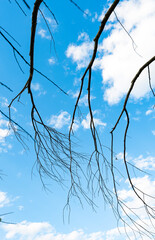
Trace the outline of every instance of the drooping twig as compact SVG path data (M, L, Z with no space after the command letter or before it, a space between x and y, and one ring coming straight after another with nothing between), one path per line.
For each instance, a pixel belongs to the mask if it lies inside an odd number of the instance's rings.
M55 15L48 6L44 0L43 2L44 4L49 11L52 15L57 25L58 25L58 22L55 16Z
M69 0L72 4L76 6L84 15L89 15L83 10L82 9L75 1L71 0Z
M12 48L22 59L29 67L30 65L30 64L24 57L13 45L1 31L0 30L0 34ZM40 71L38 69L34 68L34 71L41 75L42 76L47 80L50 82L62 92L66 95L68 95L67 92L66 92L59 86L53 81L48 77Z
M27 16L27 15L17 0L14 0L24 15Z
M24 4L26 5L29 10L30 10L30 6L28 4L25 0L23 0Z
M4 86L6 88L10 91L13 92L13 90L5 84L1 82L0 81L0 85Z

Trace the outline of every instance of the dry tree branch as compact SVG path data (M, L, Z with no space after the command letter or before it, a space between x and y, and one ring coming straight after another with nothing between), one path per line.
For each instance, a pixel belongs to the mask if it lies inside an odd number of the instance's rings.
M151 79L150 68L148 64L148 74L149 82L149 86L151 90L154 97L155 97L155 93L152 86L151 81Z
M11 107L17 98L20 98L23 93L27 90L31 103L31 120L34 132L34 147L37 159L36 162L42 183L45 187L43 180L44 176L48 176L59 183L63 183L63 176L64 172L69 173L70 167L69 161L70 155L68 144L69 140L68 139L68 135L62 134L64 133L59 132L55 129L50 127L45 124L41 115L35 103L35 100L32 92L31 85L33 79L33 75L34 71L36 71L49 80L49 79L40 72L34 68L34 57L35 40L37 21L40 6L43 0L36 0L33 7L32 16L31 32L30 47L30 64L12 44L4 35L1 31L0 33L3 37L9 44L12 48L24 61L29 67L29 75L28 79L23 87L19 92L12 100L9 105L9 115L8 119L10 120L10 124L16 135L19 140L23 143L20 133L17 132L15 125L18 126L18 124L14 122L11 118ZM82 161L87 160L85 156L72 150L72 160L74 165L74 169L72 171L73 176L74 174L74 179L76 179L75 183L79 188L79 192L80 190L82 195L84 193L81 186L80 179L77 173L77 168L85 177L85 175L78 161ZM63 90L54 83L62 92L66 94Z
M14 0L19 8L26 17L27 15L17 0Z
M84 15L88 15L75 1L71 0L69 0L77 9L78 7L78 11L79 9Z
M24 4L26 5L29 10L30 10L30 6L28 4L25 0L23 0Z
M15 223L3 221L1 217L7 215L14 213L12 212L7 212L9 213L0 214L0 223L11 224L15 224Z
M76 194L78 198L78 195L76 191L76 187L77 187L74 183L74 177L72 174L72 163L73 165L72 152L71 134L73 131L73 127L75 119L76 111L77 111L79 102L83 89L84 82L86 77L87 73L89 74L88 79L88 85L87 89L88 93L88 105L90 116L90 128L93 140L94 145L94 149L95 149L90 158L88 165L89 176L89 180L88 185L92 184L91 187L93 193L94 189L94 181L97 179L99 190L97 191L102 193L105 200L107 202L112 206L112 195L111 191L107 188L106 183L103 176L103 171L100 169L103 169L103 164L100 160L100 156L103 158L105 166L106 166L105 162L107 162L107 166L109 166L109 164L105 158L103 154L102 147L95 127L92 109L91 106L90 92L91 88L91 84L92 74L91 76L92 67L96 58L96 56L98 48L98 43L102 33L109 18L120 1L121 0L115 0L105 15L101 23L99 30L96 35L94 39L94 47L91 60L90 61L81 79L81 84L79 92L73 112L72 119L69 132L69 137L70 159L70 168L71 182L71 186L70 190L72 193L72 188L75 192L75 196ZM92 161L94 155L95 155L95 157L97 168L96 172L94 174L91 167ZM99 143L100 151L99 151L98 147L98 143Z
M74 186L74 178L72 175L72 155L71 136L75 119L76 114L83 89L84 83L87 74L88 72L88 85L87 89L88 93L88 105L90 117L90 128L94 145L94 151L91 156L89 161L88 168L89 173L90 171L90 176L88 184L90 184L90 180L92 183L92 192L94 192L94 179L98 181L99 190L103 195L104 199L111 205L115 215L124 223L124 226L128 226L132 230L133 234L137 233L141 236L143 235L151 237L153 236L153 233L148 230L144 225L142 220L140 225L134 218L139 218L136 213L131 210L123 200L121 200L119 194L118 196L117 184L114 170L115 168L113 158L114 153L113 150L113 133L117 126L124 112L127 118L127 124L124 135L124 162L127 174L128 179L132 189L138 198L143 204L149 219L150 218L154 218L154 208L147 204L144 197L147 196L153 198L152 196L148 196L147 194L143 192L134 185L131 178L126 157L126 141L129 124L129 116L126 107L130 94L134 87L135 82L145 68L149 66L154 60L155 62L155 57L152 58L140 68L132 81L124 103L123 109L114 127L111 132L111 163L105 160L104 163L105 164L106 162L111 171L113 181L114 193L111 193L107 186L103 177L103 169L101 172L100 157L101 155L105 159L102 150L102 146L99 139L95 126L94 121L90 98L92 73L92 67L96 58L98 48L98 44L100 37L109 18L113 11L116 17L119 22L125 31L127 32L131 39L134 46L134 41L121 23L118 18L114 10L120 1L114 1L110 8L109 8L102 21L98 32L94 40L94 47L92 57L81 79L81 84L78 96L77 97L75 105L73 112L71 126L70 124L69 136L70 158L70 162L71 184L71 191ZM92 164L92 159L95 154L97 169L95 173L91 166ZM130 225L122 216L122 212L126 215L130 222ZM150 74L149 67L148 72L150 88L152 90ZM117 204L115 208L113 197L116 201ZM128 212L128 211L134 215L132 218Z
M0 85L4 86L6 88L10 91L13 92L13 90L5 84L1 82L0 81Z
M57 25L58 25L58 23L57 18L56 18L54 13L52 11L48 6L44 0L43 2L45 6L49 11L52 15Z
M0 30L0 34L5 40L12 48L20 57L29 67L30 65L30 64L24 57L14 46L7 38ZM62 92L66 95L68 95L64 90L53 81L48 77L40 71L34 67L34 71L36 72L50 82Z
M40 12L44 20L46 25L51 37L51 43L53 40L54 50L57 56L56 50L54 37L53 36L48 23L42 11L39 9Z
M131 35L124 26L119 19L115 11L114 10L114 14L116 18L116 19L126 33L130 39L131 39L133 48L136 54L140 57L142 57L136 50L137 46L134 40Z
M143 71L147 68L148 68L148 75L150 87L154 94L154 92L151 85L151 79L150 74L149 65L155 61L155 56L154 56L141 67L131 82L131 85L126 95L126 96L122 110L116 122L116 123L112 129L111 134L111 170L113 178L114 189L116 194L117 204L123 211L125 213L124 207L123 208L124 203L121 201L117 193L117 188L115 182L115 178L113 166L113 140L114 142L113 136L114 132L118 125L124 113L125 113L127 121L125 130L124 135L124 154L123 152L124 163L127 175L131 188L137 197L142 203L150 221L155 218L154 211L155 211L153 207L146 203L144 196L145 197L146 196L150 198L155 199L155 197L149 195L143 192L143 191L136 187L132 181L131 176L126 158L126 148L127 134L129 126L130 120L129 115L127 109L127 104L131 93L137 80ZM153 233L151 232L146 228L142 225L140 225L132 218L131 218L128 213L128 218L138 230L140 234L146 235L150 235L147 237L152 237ZM129 209L130 213L133 210ZM126 209L128 205L125 205Z

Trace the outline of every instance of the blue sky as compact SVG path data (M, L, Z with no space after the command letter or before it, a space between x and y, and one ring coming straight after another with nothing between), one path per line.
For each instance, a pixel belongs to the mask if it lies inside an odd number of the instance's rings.
M26 149L18 142L8 124L8 119L0 113L0 166L2 178L0 188L0 214L10 212L14 213L2 217L3 221L13 222L18 224L0 224L0 233L1 239L22 240L101 240L126 239L123 224L119 223L121 236L117 228L117 222L109 205L105 205L104 200L101 194L96 194L94 200L97 206L94 211L82 197L83 209L77 198L71 197L71 207L70 220L68 224L68 211L64 213L65 222L63 222L63 209L66 203L68 190L70 185L70 177L65 175L64 187L48 178L43 179L50 191L44 189L34 163L36 159L33 146L33 141L25 134ZM69 94L67 96L39 74L35 73L32 83L32 88L36 104L46 124L64 133L68 133L72 115L80 84L80 79L91 57L93 49L93 40L100 26L100 22L109 6L114 1L84 0L76 1L86 14L78 10L70 1L64 0L52 2L48 0L46 2L56 16L57 24L48 10L42 4L41 9L51 30L55 43L55 49L43 17L39 14L37 27L35 47L35 67L47 76ZM154 28L155 18L155 0L124 0L119 3L115 11L119 19L130 35L130 37L118 22L114 13L110 18L99 42L98 54L93 66L92 75L91 98L95 124L102 143L105 156L110 160L110 131L115 124L123 106L125 96L130 86L131 81L141 66L153 56L155 51L155 32ZM127 138L127 161L143 171L134 170L130 167L132 179L135 185L149 195L155 196L155 182L154 178L155 162L155 151L154 147L155 135L154 118L155 120L154 99L149 87L147 70L146 69L138 79L127 106L130 118L130 126ZM18 61L24 73L22 73L14 57L13 51L0 34L0 82L8 85L12 92L0 84L0 109L7 115L9 102L16 96L27 80L29 68L17 55ZM29 60L29 50L31 19L31 13L34 1L27 1L31 7L30 12L23 3L19 1L27 16L22 13L14 0L10 1L1 0L0 14L1 18L1 27L7 31L19 42L21 46L16 43L7 34L8 38L27 60ZM123 137L126 121L124 114L114 135L115 164L124 177L117 173L117 180L119 184L119 196L132 208L137 208L136 213L150 226L149 220L143 208L138 208L142 205L130 189L123 162ZM74 134L77 145L75 150L83 153L92 154L93 144L89 127L90 119L87 100L87 83L84 83L84 89L79 104L79 114L77 113L74 126ZM21 97L20 102L16 101L11 107L12 118L33 135L33 131L30 116L30 100L26 91ZM150 67L152 86L155 87L155 62ZM153 198L145 197L149 205L154 206L155 202ZM135 239L129 228L126 229L131 239ZM110 173L108 185L113 190ZM81 182L85 185L83 178ZM148 239L145 235L144 240ZM2 29L2 33L6 34ZM138 235L136 239L140 239Z

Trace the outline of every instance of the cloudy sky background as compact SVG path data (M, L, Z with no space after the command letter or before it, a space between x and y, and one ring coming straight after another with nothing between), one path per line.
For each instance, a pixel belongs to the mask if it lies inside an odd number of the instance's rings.
M102 240L125 239L124 227L120 224L121 237L117 227L117 223L111 211L109 206L105 207L101 196L96 196L95 200L98 206L95 213L84 201L84 210L76 199L72 198L71 207L70 223L68 225L68 212L65 212L65 223L63 223L63 207L65 206L69 184L68 177L66 181L67 187L62 187L48 179L44 179L51 192L44 191L35 166L32 172L35 160L35 155L33 149L33 143L26 137L26 141L28 148L24 149L16 139L9 128L7 119L0 113L0 161L1 165L0 214L14 212L1 218L5 221L14 222L18 224L0 224L0 239L23 240ZM67 132L71 121L72 113L80 84L80 78L91 57L93 49L93 40L98 30L101 21L108 7L112 1L79 1L79 5L87 14L80 12L74 5L69 2L62 1L60 6L58 1L51 6L50 1L46 0L60 23L58 25L44 6L41 8L51 29L56 44L55 49L43 19L39 14L36 40L35 55L35 66L47 75L67 92L69 97L64 96L61 92L44 79L36 74L34 76L32 87L36 103L46 123L60 131ZM93 68L91 96L94 117L94 121L104 145L105 154L109 155L110 137L109 133L116 121L123 104L124 98L133 78L141 66L155 54L155 31L154 27L155 19L155 0L127 0L119 4L109 20L105 30L100 40L98 53ZM132 170L132 179L137 187L143 186L143 191L150 195L155 195L155 181L153 176L155 168L155 152L154 147L155 133L154 120L155 116L154 101L149 86L147 68L138 79L128 105L129 112L132 123L129 130L127 156L128 161L145 172L136 171L135 175ZM7 114L9 103L22 87L28 75L28 67L19 59L20 64L25 74L20 71L10 47L1 36L0 53L0 61L1 81L11 88L13 93L0 84L0 109ZM0 8L1 26L11 34L20 42L21 47L15 44L27 60L30 34L30 11L22 4L27 17L23 15L16 3L3 0ZM118 163L124 178L119 176L118 180L120 184L119 195L131 208L137 207L137 213L144 222L149 224L147 216L139 201L130 189L123 166L122 154L123 146L123 131L126 121L124 116L118 128L115 145L115 150ZM83 152L91 153L93 145L89 130L90 117L88 112L87 95L87 86L84 85L84 91L79 103L79 110L73 127L74 133L78 140L79 150ZM29 115L29 109L30 103L25 93L21 100L12 106L12 118L32 133L32 127ZM155 86L155 62L150 67L152 86ZM147 201L152 207L155 203L154 199L147 197ZM125 31L115 17L117 16L127 31ZM126 228L128 234L134 239L129 228Z

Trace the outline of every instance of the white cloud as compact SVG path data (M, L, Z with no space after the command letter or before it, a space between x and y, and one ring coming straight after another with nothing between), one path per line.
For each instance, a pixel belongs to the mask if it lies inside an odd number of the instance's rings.
M155 130L154 131L153 129L152 134L155 135Z
M98 14L95 12L94 16L92 18L92 22L95 22L98 18Z
M129 1L123 1L117 6L116 11L118 17L132 37L137 45L136 52L134 51L132 41L124 30L116 20L114 13L109 22L110 31L108 37L104 38L102 42L99 46L99 56L95 62L95 70L100 69L102 73L103 83L105 88L104 99L106 101L111 105L119 102L126 94L133 78L141 66L153 56L155 51L155 28L152 28L152 25L155 21L155 0L133 0ZM87 66L92 50L93 44L89 41L85 41L80 45L71 44L67 50L67 57L72 58L73 62L76 62L78 70L79 69ZM137 81L134 89L131 95L134 99L139 99L147 95L150 90L148 82L147 68L141 75ZM155 86L155 70L154 63L150 66L152 79L152 86ZM101 19L106 11L104 9L102 16ZM142 55L141 58L138 54Z
M1 129L0 127L0 142L3 142L4 141L4 137L5 138L11 134L11 131L7 129Z
M78 41L89 41L90 40L88 34L86 32L82 32L78 37Z
M87 16L91 16L91 13L89 9L86 9L84 12L86 13L82 15L85 17L86 19Z
M131 209L135 209L134 212L129 211L129 209L126 209L127 213L129 213L130 215L134 215L132 214L135 213L141 218L144 219L148 219L148 217L144 207L142 207L143 205L142 201L141 201L130 187L128 188L130 189L124 189L119 191L118 194L121 199L125 201L126 205ZM141 190L142 192L139 191L138 192L139 196L143 199L144 199L147 204L153 207L155 203L155 199L153 197L151 198L150 196L155 196L155 181L150 179L146 174L144 177L131 178L134 185L136 188ZM127 180L128 186L130 186L129 182ZM146 194L144 198L143 191Z
M79 106L85 105L83 106L88 106L88 94L86 94L80 98L79 102ZM74 92L70 90L70 91L67 92L72 96L72 98L78 99L77 98L79 94L79 91ZM90 95L90 100L92 100L96 98L97 97L91 96Z
M67 52L66 50L66 55L68 58L72 58L73 62L77 63L77 69L80 69L86 67L89 61L89 59L92 53L93 47L93 42L91 42L88 40L84 42L80 45L70 44L68 47Z
M71 117L69 113L65 111L63 111L58 115L52 115L48 122L50 126L51 124L54 128L61 129L63 126L71 124L70 123Z
M31 86L32 90L35 90L33 91L38 92L38 96L43 95L47 94L45 93L47 92L43 90L39 83L32 83Z
M40 29L38 32L38 36L39 35L42 37L40 38L51 39L51 38L48 33L47 35L47 31L44 29Z
M0 97L0 101L1 107L5 107L3 108L7 107L8 109L9 104L8 99L4 97ZM17 109L15 107L11 106L11 109L15 111L13 112L17 112Z
M81 99L80 97L79 104L79 105L83 105L84 104L86 106L88 106L88 94L84 95ZM91 96L90 95L90 100L92 100L96 98L97 97Z
M46 17L46 19L48 23L49 24L52 31L56 31L56 30L58 27L58 25L55 20L49 17Z
M18 208L21 212L24 208L24 206L20 205L19 207L18 205Z
M145 157L142 156L144 155L140 155L139 157L134 159L133 161L135 164L135 166L143 170L155 170L155 157L149 156L145 158Z
M89 129L90 127L90 115L89 112L84 120L82 120L81 125L82 125L84 129ZM101 119L95 117L95 114L98 112L94 111L93 113L94 115L94 119L95 127L100 126L101 127L105 127L106 125L106 123L102 122Z
M1 208L9 204L10 202L10 201L9 197L8 197L6 192L1 192L0 190L0 208Z
M71 116L68 112L64 111L63 110L60 114L56 115L52 115L50 119L48 120L48 124L55 128L60 129L66 126L69 128L71 123ZM81 126L85 129L89 129L90 125L90 116L91 115L87 114L86 118L81 121L81 119L79 120L76 118L75 118L73 126L73 131L77 131ZM93 112L94 116L94 122L96 127L98 126L102 128L104 128L106 125L106 123L102 122L101 119L96 117L96 115L99 115L97 110Z
M2 229L6 232L5 237L7 239L16 240L14 239L23 240L52 240L99 240L103 239L104 235L104 233L102 232L98 232L87 234L82 230L73 231L65 234L56 232L54 228L49 223L45 222L30 222L24 221L20 223L13 225L5 225L1 226L1 230Z
M113 28L110 34L107 38L103 40L102 44L103 51L105 55L98 63L102 73L103 80L103 84L107 84L107 88L104 95L104 99L110 104L114 104L120 101L127 91L130 85L131 81L139 69L148 59L152 57L155 50L154 44L155 38L155 30L151 27L153 22L155 21L155 14L153 9L155 8L155 2L151 0L145 1L143 0L133 1L124 1L120 3L117 8L116 12L120 20L129 32L138 46L136 51L144 57L140 57L134 52L132 44L130 39L122 28L118 23L113 22ZM134 91L132 93L132 97L138 99L146 95L150 89L149 90L148 82L147 71L145 71L138 80L135 87ZM155 76L154 68L151 68L152 76Z
M153 112L154 114L154 106L152 106L151 109L148 109L145 114L148 115L152 114Z
M152 110L147 110L145 114L148 115L149 115L154 111Z
M54 65L56 62L55 58L53 57L52 57L48 59L48 61L50 65Z
M37 91L38 91L42 88L41 87L39 83L32 83L31 86L32 90Z
M154 228L153 226L155 223L155 221L152 216L149 220L148 214L145 207L144 208L143 204L131 188L128 180L125 182L128 184L128 188L125 187L124 189L118 191L118 195L121 200L126 204L122 206L125 212L125 214L122 210L123 217L127 222L126 226L125 228L121 226L119 228L119 232L117 228L116 228L109 230L106 234L106 240L113 240L126 239L126 232L130 238L130 239L134 240L135 239L140 240L141 238L140 234L139 236L137 231L135 231L135 235L133 235L133 233L131 229L131 227L136 230L136 228L131 221L128 221L126 217L126 213L130 217L134 219L135 223L139 224L140 231L141 230L142 230L141 226L142 227L149 230L147 231L154 232ZM150 179L147 175L143 177L132 178L131 180L134 185L136 188L140 197L145 200L146 203L153 208L155 204L155 199L153 198L155 195L155 181ZM146 240L151 239L151 238L145 236L144 239ZM154 215L153 211L150 210L151 213ZM143 191L146 195L144 197ZM137 190L140 189L141 191ZM121 233L121 235L118 234Z
M0 114L0 142L2 146L2 148L0 148L0 152L4 151L5 152L8 150L4 149L5 145L6 145L5 142L5 138L9 136L9 134L10 136L12 132L9 128L9 122L3 119L2 118ZM8 147L9 149L11 145L9 143Z

